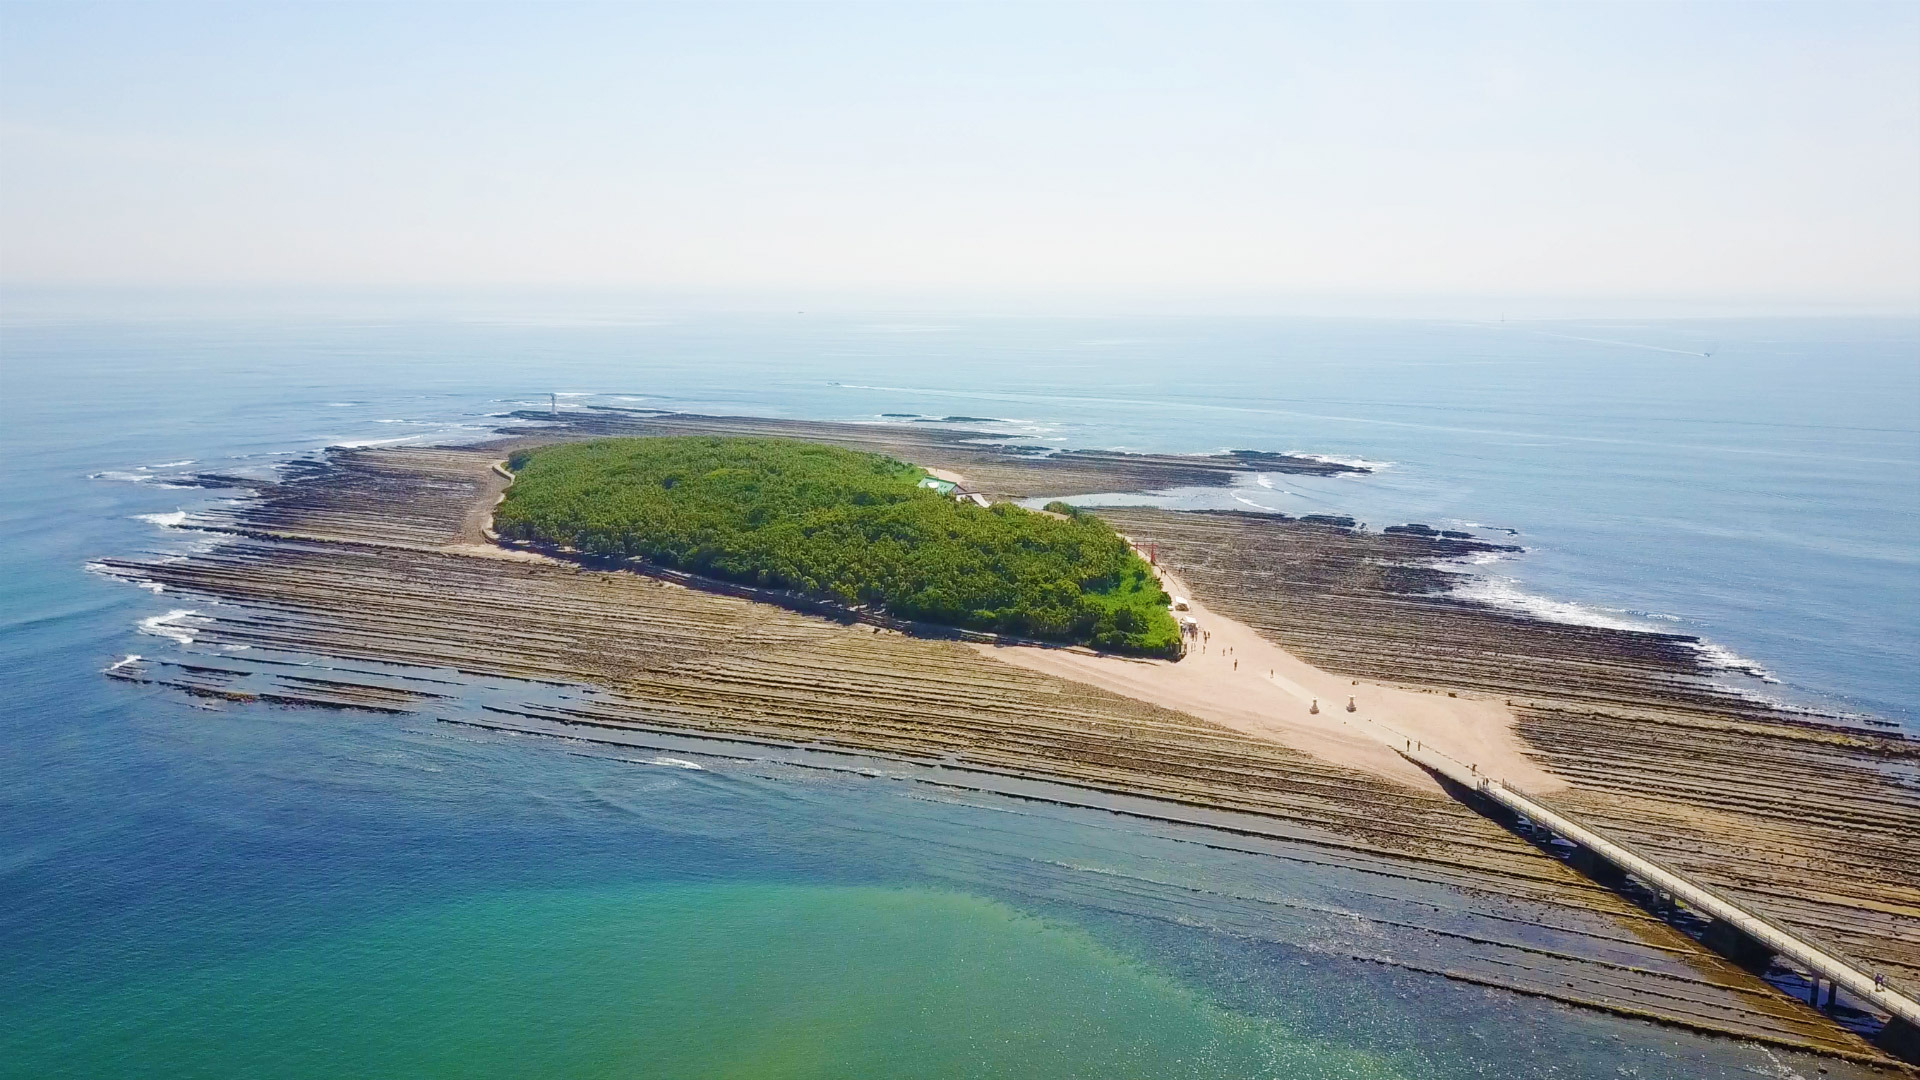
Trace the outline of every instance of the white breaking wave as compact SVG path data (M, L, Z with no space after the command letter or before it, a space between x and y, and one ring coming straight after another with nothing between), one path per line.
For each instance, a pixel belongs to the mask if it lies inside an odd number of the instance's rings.
M1236 494L1233 497L1236 501L1246 505L1254 507L1262 511L1272 513L1281 513L1278 509L1261 504Z
M1651 624L1654 620L1671 623L1684 621L1677 616L1624 609L1606 609L1540 596L1523 590L1516 579L1475 574L1452 591L1454 596L1525 614L1548 621L1628 631L1669 633L1673 631ZM1699 640L1691 643L1703 667L1750 677L1764 682L1778 684L1781 680L1762 665L1711 641ZM1493 562L1499 555L1490 552L1484 561ZM1480 561L1482 556L1473 556L1462 562Z
M188 466L196 463L196 459L184 459L184 460L162 463L141 467L145 469L157 469L174 468Z
M1743 657L1719 645L1703 640L1694 645L1704 666L1748 676L1770 684L1778 684L1782 681L1770 671L1758 663Z
M1502 560L1509 553L1499 552L1479 552L1462 557L1457 560L1459 565L1468 566L1481 566L1488 565Z
M1567 601L1560 601L1524 591L1516 579L1475 574L1452 590L1454 596L1529 615L1549 621L1621 630L1648 631L1655 629L1622 610L1602 609Z
M198 617L198 612L190 609L176 609L163 615L153 616L139 621L138 626L140 632L170 639L179 644L191 644L194 640L194 632L188 627L181 624Z
M706 771L703 765L683 759L662 756L646 759L621 757L613 759L630 764L659 766L679 768L694 771ZM517 736L539 736L540 732L525 732L512 729L499 729L502 733Z
M138 654L130 654L123 659L109 666L104 670L110 672L139 661L143 658Z
M152 513L135 515L136 519L165 528L179 528L187 524L191 516L185 510L177 510L172 512L162 513Z
M1355 456L1348 456L1300 451L1287 451L1288 456L1301 458L1329 464L1334 464L1379 471L1395 466L1397 462L1387 461L1376 461Z
M350 440L328 444L338 448L359 448L400 443L411 441L426 437L424 433L394 438Z

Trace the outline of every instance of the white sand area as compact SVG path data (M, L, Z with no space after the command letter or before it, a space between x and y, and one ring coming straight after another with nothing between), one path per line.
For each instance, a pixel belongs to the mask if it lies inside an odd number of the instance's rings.
M1179 662L1125 658L1078 649L980 645L975 648L1003 662L1090 685L1207 720L1250 735L1270 739L1322 759L1427 790L1439 790L1436 780L1392 751L1387 744L1416 739L1528 792L1546 793L1566 786L1526 756L1512 726L1515 717L1502 700L1398 688L1324 672L1258 635L1252 628L1214 613L1189 598L1190 615L1210 635ZM1161 570L1163 585L1174 596L1192 597L1183 582ZM1345 711L1351 696L1357 711Z

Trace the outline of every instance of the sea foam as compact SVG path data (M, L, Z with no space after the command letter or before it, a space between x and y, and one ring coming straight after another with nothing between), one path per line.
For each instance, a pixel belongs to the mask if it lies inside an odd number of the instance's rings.
M1670 623L1683 622L1678 616L1621 609L1607 609L1546 597L1523 590L1516 579L1486 575L1471 575L1453 590L1451 595L1552 622L1647 633L1673 633L1671 628L1654 625L1655 621ZM1768 683L1779 683L1780 679L1762 665L1711 641L1699 640L1690 644L1703 668L1745 676ZM1500 559L1499 553L1488 553L1459 560L1464 564L1482 564Z
M1547 621L1628 631L1657 631L1622 609L1604 609L1568 601L1557 600L1523 590L1516 578L1488 575L1472 575L1453 589L1452 596L1527 615ZM1470 561L1482 556L1469 556Z
M1393 467L1398 463L1391 461L1377 461L1360 457L1300 451L1288 451L1287 456L1310 460L1328 464L1333 464L1365 469L1376 472Z
M426 437L423 433L401 437L381 439L369 439L349 440L330 443L331 447L346 449L363 448L407 442Z
M135 519L139 520L165 528L179 528L185 526L190 519L190 515L184 510L177 510L172 512L143 514L135 515Z
M1722 646L1704 640L1695 643L1694 647L1699 654L1701 663L1708 668L1740 674L1771 684L1778 684L1782 681L1770 671L1757 662L1741 656Z
M191 609L175 609L165 614L153 616L140 620L138 626L140 632L170 639L179 644L191 644L195 639L193 629L183 624L198 617L198 612Z

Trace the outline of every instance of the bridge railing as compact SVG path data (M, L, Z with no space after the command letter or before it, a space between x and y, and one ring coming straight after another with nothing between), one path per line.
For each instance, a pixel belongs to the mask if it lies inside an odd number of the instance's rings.
M1913 1023L1920 1023L1920 1006L1878 973L1871 975L1848 959L1844 953L1811 935L1785 929L1747 907L1691 881L1688 876L1632 848L1586 828L1534 796L1523 793L1504 780L1494 780L1442 752L1421 747L1405 755L1420 765L1420 756L1444 758L1455 766L1441 771L1465 775L1468 786L1614 863L1623 871L1665 890L1686 905L1730 924L1758 942L1844 987L1859 1001Z

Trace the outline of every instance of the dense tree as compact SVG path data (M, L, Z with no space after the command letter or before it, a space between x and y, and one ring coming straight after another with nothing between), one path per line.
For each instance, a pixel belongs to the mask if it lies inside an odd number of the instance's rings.
M759 438L678 437L604 440L555 446L514 455L515 482L495 516L496 530L512 539L550 542L593 554L628 556L728 580L800 591L909 618L1142 654L1177 656L1181 639L1153 572L1102 520L1079 513L1064 520L1003 503L985 508L920 487L924 471L890 458L801 441Z

